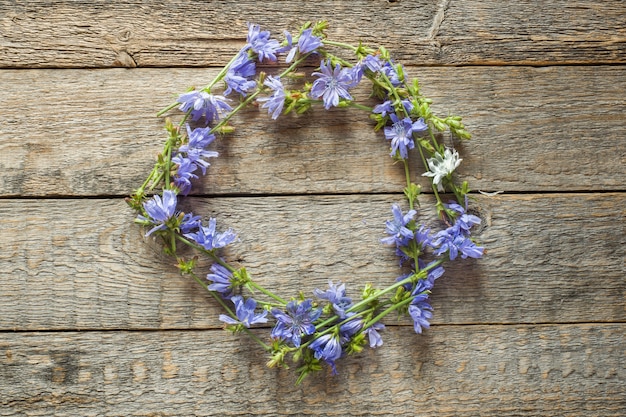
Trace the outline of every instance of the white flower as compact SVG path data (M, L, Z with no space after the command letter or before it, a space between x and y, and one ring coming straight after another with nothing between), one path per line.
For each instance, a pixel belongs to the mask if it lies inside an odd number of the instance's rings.
M441 153L436 153L434 157L427 160L430 171L422 174L424 176L433 177L433 184L437 185L439 191L445 191L441 180L452 173L459 165L462 159L460 159L457 151L446 148L442 157Z

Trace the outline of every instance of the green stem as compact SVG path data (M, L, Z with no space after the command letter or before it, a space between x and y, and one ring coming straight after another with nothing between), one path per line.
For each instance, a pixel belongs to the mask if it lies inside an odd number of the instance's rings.
M199 251L207 255L214 261L224 267L228 269L231 273L237 270L231 266L218 256L212 251L206 249L201 246L196 244L177 234L176 233L176 238L182 242L190 247ZM271 298L279 302L283 306L287 304L285 300L251 280L247 282L250 286L266 295Z
M324 45L326 45L338 47L351 50L351 51L356 52L358 51L358 47L356 47L352 45L340 42L332 41L325 39L322 41Z
M353 101L348 101L347 103L352 107L357 108L357 109L366 111L369 113L370 113L374 110L372 109L374 108L360 104Z
M437 188L433 182L434 181L430 180L431 188L435 197L437 201L438 212L440 210L439 208L443 207L443 204L441 199ZM425 169L428 170L429 167L427 161L425 157L423 148L422 147L418 141L418 150L420 154L421 159ZM430 126L429 129L430 131Z
M408 189L410 189L411 185L410 177L410 173L408 161L407 159L403 159L403 163L404 165L407 188ZM414 203L413 198L407 195L407 197L409 204L409 209L412 210L414 209Z
M346 313L351 312L357 310L361 307L368 304L373 301L385 294L395 290L397 288L406 284L410 282L414 279L412 274L410 276L402 280L397 282L390 286L367 298L354 305L345 311ZM418 275L418 279L426 278L427 272L440 265L444 262L444 259L440 259L435 261L428 265L424 268L418 271L415 271L414 275Z
M171 169L172 147L172 139L174 139L170 136L166 146L166 160L164 166L164 172L165 178L164 189L169 189L170 187L170 173Z
M157 113L156 116L159 117L166 113L181 103L177 102L175 102L171 104Z
M163 172L159 172L156 178L154 178L154 180L150 187L149 186L148 191L153 191L154 189L164 177L164 173Z
M441 153L442 151L441 145L437 142L434 136L433 130L432 129L429 124L428 129L431 141L434 147L438 153Z
M250 286L271 298L277 301L282 305L280 306L285 306L288 302L266 289L255 282L251 280L248 282Z
M208 289L208 285L203 281L194 273L190 273L190 274L198 284L202 286L206 291L210 293L212 297L216 299L216 300L226 311L233 319L237 319L236 315L231 309L217 293Z
M205 87L201 90L210 93L211 89L218 82L225 76L228 71L229 68L232 64L237 58L241 52L241 49L238 53L233 56L229 62L225 65L214 79Z
M176 238L180 241L188 246L201 252L207 255L215 262L228 269L231 273L236 271L236 269L227 263L212 251L206 249L201 246L194 243L188 240L182 236L176 233Z
M383 311L369 321L363 325L363 330L367 329L384 318L385 316L394 311L405 305L410 303L417 296L412 296L398 303L392 305L388 308Z

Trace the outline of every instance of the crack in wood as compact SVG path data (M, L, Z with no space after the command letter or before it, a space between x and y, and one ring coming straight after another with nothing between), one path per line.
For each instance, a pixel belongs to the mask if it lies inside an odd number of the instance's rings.
M441 48L441 43L435 39L439 31L446 16L446 12L449 8L450 0L442 0L439 4L437 12L433 18L433 22L429 30L427 38L434 47Z

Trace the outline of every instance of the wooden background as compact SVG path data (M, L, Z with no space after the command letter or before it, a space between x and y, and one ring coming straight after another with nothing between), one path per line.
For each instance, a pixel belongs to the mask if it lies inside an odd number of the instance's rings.
M361 0L277 1L58 1L0 1L0 416L381 415L503 416L574 415L621 416L626 414L624 207L626 203L626 4L617 0L492 1ZM220 310L195 282L180 276L155 243L144 239L123 199L144 179L165 137L155 113L191 84L204 85L245 41L246 21L256 22L278 34L284 29L295 30L304 20L328 19L331 39L383 44L420 79L438 114L461 113L475 138L458 148L464 160L458 174L476 190L505 192L495 197L477 195L476 209L485 222L477 237L489 250L483 260L455 265L437 283L433 296L435 314L432 328L419 337L408 322L392 323L384 332L384 346L341 361L337 378L321 372L297 387L292 371L267 369L262 351L250 341L224 332L216 318ZM324 286L328 279L347 281L353 290L367 281L382 286L399 273L392 251L379 244L391 203L401 201L402 170L389 161L387 144L360 112L315 110L311 116L275 122L253 109L244 116L237 134L217 146L222 156L213 163L206 183L197 187L187 206L238 230L241 240L229 253L264 283L286 295Z

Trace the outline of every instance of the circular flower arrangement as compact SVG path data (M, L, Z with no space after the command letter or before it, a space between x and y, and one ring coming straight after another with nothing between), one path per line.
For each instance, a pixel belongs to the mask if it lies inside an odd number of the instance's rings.
M219 317L229 331L248 333L269 355L268 367L287 366L290 362L298 364L298 382L325 363L336 373L336 362L343 356L359 352L367 345L374 349L383 345L384 318L392 312L411 317L417 334L428 328L432 313L429 296L436 280L444 274L443 262L482 257L484 250L470 238L470 230L481 220L467 211L469 184L455 185L452 174L462 161L457 151L440 143L434 133L449 131L453 138L466 141L470 136L458 116L439 117L430 112L431 101L420 93L418 81L407 77L402 65L394 62L385 47L356 46L330 40L325 36L326 22L306 23L294 37L287 31L282 43L254 24L248 24L247 43L205 88L181 93L177 100L157 115L162 116L179 108L180 120L175 123L168 117L164 123L169 136L155 165L145 181L127 201L138 213L135 222L147 228L146 236L161 237L166 253L176 257L180 271L191 276L214 297L225 311ZM328 288L314 290L310 297L301 293L293 297L285 297L259 285L244 267L234 265L220 256L220 249L237 240L234 230L219 231L214 217L204 222L201 216L177 210L179 199L189 193L194 179L206 174L210 159L219 155L209 148L216 138L234 132L230 121L242 108L259 102L274 120L288 113L302 114L315 105L327 109L353 107L367 111L376 131L382 130L389 143L391 160L403 164L406 180L403 192L409 207L405 213L398 204L391 205L392 219L386 222L386 236L380 242L394 248L402 266L410 271L382 289L365 284L358 299L349 297L344 283L330 281ZM409 157L417 154L431 184L441 228L435 232L416 221L416 207L421 190L409 177ZM350 91L365 80L369 80L374 107L355 102ZM181 245L195 249L211 261L210 270L198 275L197 257L185 258L178 249ZM288 88L301 78L296 72L316 58L320 66L311 76L312 81ZM286 64L282 71L269 75L258 70L257 63L277 63L282 56ZM270 321L272 330L265 340L250 330L256 324L265 329ZM439 193L452 192L455 200L444 203ZM349 59L339 55L348 52Z

